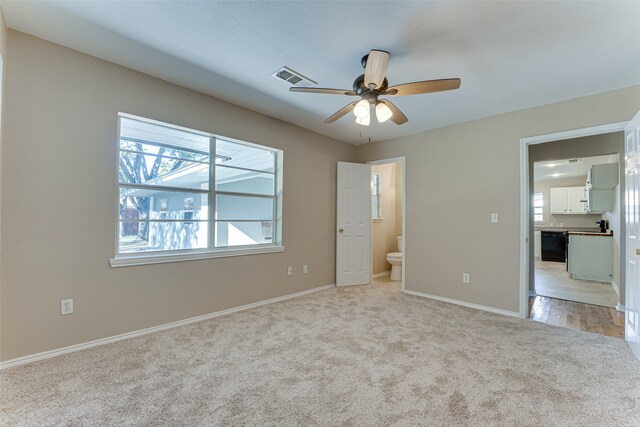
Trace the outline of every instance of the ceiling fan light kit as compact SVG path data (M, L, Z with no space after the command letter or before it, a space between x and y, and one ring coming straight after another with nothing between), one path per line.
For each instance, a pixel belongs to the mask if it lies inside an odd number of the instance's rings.
M368 100L362 99L361 101L357 102L353 110L353 112L356 117L361 119L370 116L370 104Z
M370 122L370 116L366 116L362 118L358 118L358 117L355 119L355 123L360 125L369 126Z
M378 101L375 108L376 112L376 116L379 123L382 123L386 121L391 118L393 114L390 108L385 104L379 101Z
M376 116L379 123L390 120L398 126L408 122L408 119L397 106L385 99L379 99L380 96L402 96L431 93L458 89L462 81L458 78L431 80L414 82L389 87L386 76L390 57L389 52L373 49L361 59L361 64L365 69L365 73L357 77L354 81L352 90L324 88L291 87L290 91L295 92L344 95L361 97L360 101L353 102L344 107L325 120L325 123L330 124L352 111L356 117L356 124L368 126L370 122L370 114L371 106L375 104Z

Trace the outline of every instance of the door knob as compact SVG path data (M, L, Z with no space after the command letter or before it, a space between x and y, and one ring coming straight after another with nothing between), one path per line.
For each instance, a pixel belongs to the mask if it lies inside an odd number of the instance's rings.
M343 228L339 228L338 231L339 233L343 233L344 229L343 231ZM640 252L640 250L637 251ZM640 253L639 254L640 256Z
M636 249L636 255L640 256L640 249Z

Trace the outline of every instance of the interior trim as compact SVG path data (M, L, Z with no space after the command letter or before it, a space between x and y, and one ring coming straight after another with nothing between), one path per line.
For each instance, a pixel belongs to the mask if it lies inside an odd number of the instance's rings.
M165 263L217 258L272 253L284 252L285 246L264 246L255 248L207 250L176 254L167 254L139 255L135 254L129 255L119 255L109 261L111 267L121 267Z
M612 278L611 283L611 284L618 297L620 297L620 290L618 285Z
M372 278L377 278L392 274L391 273L391 270L387 270L387 271L372 274Z
M411 295L440 301L465 307L488 312L505 316L512 317L520 318L520 313L502 309L481 305L453 299L444 297L437 296L405 289L404 293Z
M603 134L615 132L624 131L627 121L607 124L553 133L521 138L519 142L520 150L520 262L520 278L519 282L520 306L520 317L526 319L528 314L529 269L533 267L529 265L529 203L530 199L529 182L528 146L548 142Z
M80 351L94 347L145 335L210 319L250 309L283 301L336 287L334 283L302 291L281 296L219 311L203 315L151 327L83 343L39 353L5 361L0 363L0 370L27 364L38 361L55 357L69 353Z

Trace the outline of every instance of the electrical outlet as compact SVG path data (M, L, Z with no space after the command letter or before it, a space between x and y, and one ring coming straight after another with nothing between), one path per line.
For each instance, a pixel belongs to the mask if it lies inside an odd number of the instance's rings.
M61 315L65 315L72 314L73 312L73 299L64 299L62 300L61 301Z
M491 223L498 223L498 213L491 213Z
M288 267L287 272L288 276L292 276L293 274L293 267Z
M560 224L560 227L564 227L564 223L562 221Z
M462 277L463 283L468 284L470 283L470 274L468 273L463 273Z
M304 264L306 265L303 265L303 274L307 274L308 272L308 265Z

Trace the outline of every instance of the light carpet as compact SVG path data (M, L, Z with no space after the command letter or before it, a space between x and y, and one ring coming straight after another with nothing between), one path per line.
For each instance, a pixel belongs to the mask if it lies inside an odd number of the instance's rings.
M35 425L369 425L640 425L640 364L622 340L497 315L403 294L397 284L375 283L369 286L330 289L311 295L133 339L123 341L0 372L0 424L10 426Z

